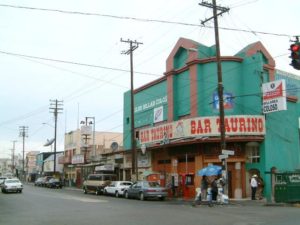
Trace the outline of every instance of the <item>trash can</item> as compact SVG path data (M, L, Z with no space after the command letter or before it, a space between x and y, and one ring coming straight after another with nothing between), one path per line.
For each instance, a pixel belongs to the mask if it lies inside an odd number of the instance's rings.
M286 173L281 173L275 174L275 201L278 202L291 203L300 202L300 173L296 172L284 172Z

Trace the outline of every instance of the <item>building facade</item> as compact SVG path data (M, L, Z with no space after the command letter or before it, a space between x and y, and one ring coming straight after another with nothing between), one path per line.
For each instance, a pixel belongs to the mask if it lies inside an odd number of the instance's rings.
M41 152L37 151L29 151L26 155L26 180L34 182L38 174L37 165L37 155Z
M121 168L123 164L123 134L118 132L101 132L97 131L93 132L85 128L75 130L65 134L65 145L64 156L59 160L64 166L64 178L70 186L75 186L80 187L89 174L99 172L102 170L110 170L115 173L119 174L120 177L123 177L123 167ZM116 154L116 160L114 159Z
M176 187L176 196L194 197L195 188L200 186L201 177L197 175L198 170L210 164L223 165L219 157L224 149L220 149L220 127L218 89L218 83L215 46L208 47L192 40L180 38L174 47L166 61L166 71L162 77L135 90L134 96L135 135L138 149L143 148L151 155L151 170L159 173L159 182L168 187ZM300 82L297 77L275 69L275 61L262 44L259 42L249 45L233 56L221 56L222 67L225 117L225 129L226 149L235 153L227 159L228 181L228 193L231 198L241 198L249 196L249 180L252 174L258 174L265 182L265 196L271 199L273 186L271 172L278 171L289 171L300 168L299 129L299 108L297 87L299 89ZM286 94L287 110L263 114L262 109L263 100L262 89L262 84L282 79L286 80L287 86ZM124 144L125 150L131 150L131 142L130 91L124 94Z

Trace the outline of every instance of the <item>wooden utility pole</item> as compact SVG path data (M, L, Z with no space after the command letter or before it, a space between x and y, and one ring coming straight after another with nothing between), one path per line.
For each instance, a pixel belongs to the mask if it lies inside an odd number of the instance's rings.
M25 165L24 167L25 161L25 137L28 137L28 126L20 126L19 129L19 136L22 137L23 142L22 159L22 178L24 182L25 180Z
M12 174L14 174L15 166L15 157L14 159L15 153L15 143L18 141L14 140L12 141L13 143L13 148L11 149L12 151L12 167L11 165Z
M215 42L216 48L217 73L218 81L218 90L219 106L220 126L221 150L226 148L225 133L225 129L224 116L225 118L224 112L224 108L223 89L222 72L222 68L220 52L219 34L218 23L218 16L223 14L224 13L229 11L229 8L221 7L216 5L216 0L212 0L212 4L202 1L203 2L198 4L200 5L214 9L213 10L213 17L208 18L201 22L203 24L212 19L214 19ZM220 12L217 11L219 10Z
M122 54L129 54L130 56L130 61L131 81L131 91L130 95L131 103L131 138L132 158L132 174L135 174L136 178L137 181L138 179L138 158L136 146L135 137L135 133L134 114L134 90L133 83L134 85L133 79L134 81L133 70L133 51L138 48L140 44L144 44L135 40L136 41L128 40L123 40L121 37L121 42L127 43L129 44L129 48L127 51L123 51Z
M57 99L55 100L50 100L50 112L54 114L54 119L55 123L54 130L54 165L53 174L55 177L56 169L56 156L57 136L57 121L58 113L62 113L60 112L64 109L60 107L63 106L63 101L58 101Z
M220 145L221 151L226 149L225 128L225 119L224 108L223 89L222 72L222 68L220 52L219 34L218 23L218 16L223 14L224 13L229 11L229 8L221 7L216 5L216 0L212 0L212 4L204 1L203 2L198 4L213 9L213 17L211 17L202 21L202 25L203 24L212 19L214 19L215 42L216 48L217 73L218 81L218 89L219 107L220 129ZM223 159L222 164L223 162L223 171L225 171L225 173L224 177L226 180L227 185L225 187L225 192L228 196L228 178L227 163L226 159Z

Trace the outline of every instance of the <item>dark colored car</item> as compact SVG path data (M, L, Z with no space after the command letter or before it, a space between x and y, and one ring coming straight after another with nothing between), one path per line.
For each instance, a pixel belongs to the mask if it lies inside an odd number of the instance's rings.
M59 179L54 178L50 179L47 183L47 187L50 188L61 188L63 187L62 183Z
M138 181L132 185L127 189L124 191L125 198L137 198L141 200L144 200L148 198L156 198L160 200L164 200L167 197L168 193L166 188L160 186L157 182L147 181Z
M43 182L42 180L42 185L40 186L44 187L48 187L48 184L51 179L55 177L47 176L42 178L44 178Z
M42 186L42 185L44 181L44 177L39 177L34 183L35 186Z

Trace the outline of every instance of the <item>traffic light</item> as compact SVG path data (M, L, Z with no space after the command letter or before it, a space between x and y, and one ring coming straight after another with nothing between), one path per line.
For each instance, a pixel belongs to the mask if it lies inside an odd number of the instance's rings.
M291 54L290 59L291 57L292 61L290 65L292 65L294 69L300 70L300 42L297 42L295 43L290 46Z

